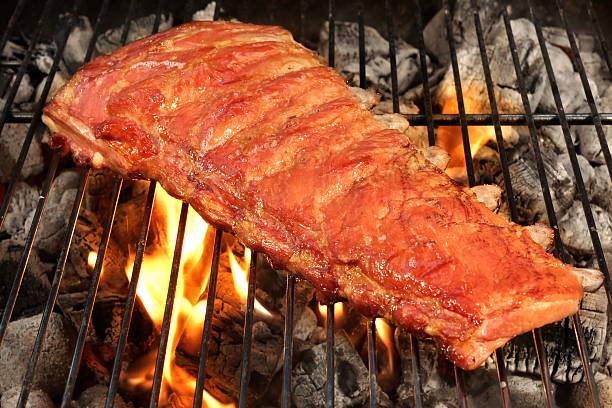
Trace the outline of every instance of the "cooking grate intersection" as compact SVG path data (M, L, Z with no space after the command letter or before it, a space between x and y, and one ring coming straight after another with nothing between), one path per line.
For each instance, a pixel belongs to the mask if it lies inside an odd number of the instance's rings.
M554 0L565 30L591 112L565 114L539 20L530 1L526 1L535 29L557 109L557 114L536 114L531 111L507 8L501 10L524 110L524 114L502 114L498 113L479 11L475 0L471 0L476 33L491 110L491 114L467 114L465 110L455 43L451 34L452 12L448 0L442 1L459 114L434 114L425 55L421 1L413 0L425 106L425 113L404 115L413 126L427 126L429 144L435 144L434 126L460 125L464 148L469 186L476 184L468 139L468 126L493 126L498 143L504 186L512 219L516 220L517 214L506 154L501 137L501 125L527 125L549 222L555 233L555 251L561 260L568 260L559 233L557 219L536 133L537 125L559 125L562 129L599 268L604 273L608 302L612 304L612 288L606 263L574 147L569 134L569 125L591 125L595 127L609 172L612 177L612 161L602 125L612 125L612 113L598 112L574 36L566 16L563 1ZM50 15L56 0L46 0L30 45L7 96L6 104L0 115L0 132L6 123L29 123L28 132L13 170L0 210L0 229L5 218L12 195L33 138L42 128L41 121L43 102L39 102L32 112L12 111L11 106L36 43L41 36L43 23L58 18ZM26 404L51 313L55 305L66 261L89 177L89 168L81 168L77 193L63 238L61 251L17 405L21 408ZM90 324L103 263L123 182L122 178L116 177L110 200L81 323L61 404L62 408L68 407L74 391L87 331ZM144 207L138 243L105 406L111 408L117 391L121 363L136 299L136 290L148 234L157 183L151 180ZM53 155L43 183L34 216L0 324L0 344L5 335L24 275L51 185L57 171L61 155L56 151ZM165 350L168 338L182 245L189 205L182 204L168 293L149 406L157 407L161 384ZM196 386L196 395L201 395L204 385L209 333L212 319L221 246L222 231L216 230ZM257 253L253 253L249 274L238 407L246 407L252 337ZM575 315L567 320L573 329L593 407L602 407L588 357L587 345L579 316ZM331 303L327 308L327 379L325 391L326 407L334 407L334 307ZM70 32L83 0L75 0L70 10L71 16L67 27L60 27L56 54L39 101L46 101ZM391 4L386 0L384 4L391 69L393 110L399 112L398 80L394 38L395 30ZM295 276L288 274L287 279L283 355L284 361L291 361L293 349L293 313ZM374 319L367 324L370 407L377 407L376 364L376 337ZM552 386L540 329L535 329L533 335L547 407L553 407ZM410 336L415 406L423 407L418 348L418 340ZM504 407L512 406L503 353L498 349L495 354L502 403ZM365 62L364 5L361 1L357 8L359 35L360 86L365 84ZM588 0L586 6L603 56L611 73L612 67L607 43L602 33L592 2ZM20 21L27 1L18 0L6 30L0 38L0 50L4 47ZM108 14L110 0L102 0L84 62L91 59L102 21ZM328 64L334 67L335 33L335 0L328 0L329 42ZM283 366L281 407L291 407L291 376L290 363ZM454 367L459 406L468 406L462 371ZM137 1L130 0L121 39L122 44L126 43ZM300 40L304 39L304 25L309 4L304 0L300 4ZM158 32L164 0L157 0L153 33ZM195 9L194 0L187 0L183 10L187 22ZM277 5L275 1L271 8L272 23L276 23ZM202 407L202 399L194 398L194 407ZM219 17L220 5L217 1L214 19ZM245 16L248 4L243 4Z

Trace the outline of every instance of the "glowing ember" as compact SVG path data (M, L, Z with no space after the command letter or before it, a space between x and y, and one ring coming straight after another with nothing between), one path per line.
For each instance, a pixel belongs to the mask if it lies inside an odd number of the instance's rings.
M90 251L88 255L88 260L87 262L89 267L93 269L95 265L97 258L97 253L93 251Z
M245 250L243 262L239 262L230 247L228 249L228 256L232 273L234 287L243 302L246 302L248 293L248 271L251 260L251 251L249 248L245 248ZM255 300L255 311L264 317L272 318L274 316L257 300Z
M451 177L457 178L465 174L466 165L463 147L461 128L458 126L440 126L437 132L437 145L446 150L451 156L446 172ZM470 145L471 156L474 157L479 150L490 141L495 140L495 134L493 126L471 126L467 128ZM482 111L482 98L486 98L486 95L475 89L468 88L463 91L465 113L471 114L490 113ZM449 88L443 93L442 100L442 114L458 114L458 106L454 89Z
M190 211L188 215L174 307L171 320L169 339L163 372L163 379L159 405L167 405L172 392L174 402L179 401L181 405L190 407L195 389L195 378L188 372L176 364L176 347L182 336L189 342L199 342L201 335L203 318L206 302L200 300L207 286L209 269L206 264L206 257L208 225L194 212ZM181 202L174 199L160 188L155 200L154 215L163 221L163 226L160 230L159 243L152 252L144 256L137 292L139 298L158 331L162 323L176 235L178 227ZM132 364L126 372L123 382L126 386L143 390L150 389L154 370L155 350L151 352ZM206 392L202 396L205 406L217 408L233 407L233 404L223 404ZM131 279L134 257L132 253L126 269L127 278Z

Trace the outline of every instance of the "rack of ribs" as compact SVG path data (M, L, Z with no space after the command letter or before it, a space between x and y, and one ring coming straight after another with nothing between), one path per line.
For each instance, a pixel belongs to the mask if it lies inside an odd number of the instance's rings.
M80 69L46 106L43 120L54 133L52 145L71 150L77 163L109 168L124 176L155 179L172 195L189 203L208 223L236 235L244 244L267 255L274 266L291 271L313 283L323 301L345 299L367 316L383 316L418 336L433 338L448 359L463 369L477 368L493 350L514 336L576 312L584 290L571 267L559 261L532 240L524 227L507 222L480 203L470 189L450 179L410 144L403 133L384 127L356 98L341 78L313 53L294 41L286 29L229 22L197 22L186 24L132 43L108 56L100 56Z

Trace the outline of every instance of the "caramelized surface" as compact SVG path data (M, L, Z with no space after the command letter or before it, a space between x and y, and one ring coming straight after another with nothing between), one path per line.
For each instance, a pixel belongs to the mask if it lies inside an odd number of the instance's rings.
M466 369L475 368L496 348L515 335L556 320L575 312L583 291L568 267L547 253L519 226L511 225L478 202L471 191L448 178L425 159L398 131L384 129L367 110L362 109L340 77L309 51L293 41L284 29L225 22L198 22L184 25L128 45L109 56L99 57L81 69L46 107L44 120L56 134L53 141L69 145L78 161L109 167L122 174L156 179L173 195L189 202L208 222L236 234L246 245L266 253L278 268L286 268L308 279L326 299L345 298L367 315L385 316L415 334L434 337L451 361Z

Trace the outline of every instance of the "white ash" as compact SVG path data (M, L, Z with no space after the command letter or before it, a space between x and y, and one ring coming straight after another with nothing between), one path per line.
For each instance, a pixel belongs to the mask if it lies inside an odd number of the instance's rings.
M192 15L192 21L212 21L214 17L215 7L216 9L216 3L215 1L211 1L211 2L207 4L205 8L197 11Z
M560 72L555 75L556 81L563 107L566 113L575 113L581 111L581 108L587 103L579 73L573 72ZM546 77L546 86L538 107L539 112L556 113L557 110L551 88ZM589 79L591 90L595 98L598 98L598 89L596 83ZM554 45L549 48L553 49Z
M391 67L389 59L389 43L377 30L369 26L365 26L366 84L358 84L359 74L359 67L358 24L354 23L338 21L335 25L335 62L336 68L349 82L359 85L376 88L380 92L389 95L391 91ZM420 64L418 60L418 50L401 39L395 41L397 69L398 87L399 94L405 92L420 74ZM328 59L328 45L329 29L327 21L320 32L319 51L322 57Z
M42 262L36 250L32 251L27 266L18 298L13 313L13 318L16 319L23 316L42 312L43 304L47 297L50 284L48 277L52 272L55 264ZM2 312L5 305L21 258L23 254L24 246L23 242L17 241L13 239L5 239L0 241L0 280L0 312Z
M523 146L519 149L509 152L509 163L508 167L513 186L515 198L519 211L519 223L532 224L536 222L547 222L547 214L537 168L532 155L526 151L527 147ZM558 217L573 205L576 189L574 180L567 172L556 154L548 150L542 150L542 157L555 209Z
M78 172L71 170L63 172L57 176L53 183L47 199L47 201L43 215L45 222L40 224L35 244L39 252L44 256L52 257L58 255L63 241L63 236L66 226L66 221L69 217L74 200L76 196L78 183Z
M577 154L576 156L584 184L588 191L592 183L597 181L595 177L595 172L593 168L587 159L581 155ZM566 171L568 175L576 179L571 162L569 153L561 153L558 157Z
M543 126L538 129L538 133L543 142L543 148L551 148L555 153L560 154L568 151L567 150L563 130L561 126L549 125L551 126ZM570 136L575 146L577 144L578 138L577 131L580 126L570 126Z
M595 126L589 126L585 125L583 126L574 126L578 137L581 154L591 162L597 164L605 164L605 160L598 135ZM612 146L612 131L609 126L603 126L603 129L606 141L609 147Z
M41 389L53 398L61 395L70 365L72 350L69 338L70 334L64 323L62 316L56 313L51 313L49 324L38 362L37 369L32 384L32 389ZM0 349L0 393L4 393L14 387L21 386L27 367L36 336L39 328L42 315L31 316L10 323L4 339Z
M13 103L21 103L29 101L32 96L34 89L29 74L25 73L22 78L20 83L19 83L17 92L13 100ZM17 78L16 79L16 75L11 82L10 87L11 88L13 87L15 82Z
M73 73L83 64L86 52L93 35L93 29L87 16L79 16L70 33L66 42L62 57L65 64L68 70L68 72ZM59 18L70 18L69 15L64 15Z
M99 384L91 387L82 392L75 405L75 408L103 408L105 405L106 398L108 391L108 386ZM122 397L117 393L115 396L113 403L115 408L126 408L127 406Z
M598 205L612 214L612 183L608 169L604 164L603 166L594 167L593 171L595 181L590 184L589 196L592 203Z
M35 47L32 56L33 65L41 72L45 74L49 74L51 70L53 63L53 59L57 52L57 47L55 43L39 43L35 45Z
M559 221L559 227L562 240L567 247L574 253L588 255L593 253L593 247L588 226L586 222L581 202L576 200L571 207ZM590 204L603 249L606 251L612 251L612 219L609 213L595 204Z
M48 102L67 81L68 77L63 72L59 71L54 75L51 85L47 98L45 102ZM47 76L39 83L36 89L34 101L39 102L41 98L48 76Z
M31 217L36 207L39 195L39 189L24 182L19 182L15 185L15 189L5 218L4 227L5 231L10 235L13 240L20 242L25 242L26 237L29 230L28 226L31 222Z
M27 408L54 408L55 406L49 396L43 391L39 389L35 389L29 392L28 400L25 406ZM17 406L22 386L17 386L3 393L0 402L0 406L9 408Z
M7 62L20 62L23 58L26 52L26 47L10 40L8 40L4 48L1 53L2 58L7 59Z
M470 1L456 1L452 13L452 26L453 38L457 47L460 48L461 46L478 47L476 34L473 21L473 9ZM426 48L430 52L441 62L445 64L450 63L450 54L447 37L446 25L444 15L444 10L440 9L436 14L425 26L423 34ZM485 29L489 28L501 13L501 8L499 4L496 0L477 0L477 5L481 10L480 14L482 25Z
M369 396L369 382L368 371L363 361L344 333L345 332L336 333L334 346L335 356L335 397L336 405L340 407L357 406L365 406ZM316 408L325 406L325 392L326 372L325 368L326 344L319 344L304 353L303 357L293 370L292 392L292 400L297 408ZM379 388L379 407L390 407L388 397Z
M6 123L0 141L0 183L6 183L9 181L11 174L19 156L23 143L28 131L29 124L18 124ZM40 174L44 168L44 162L40 142L34 137L28 151L21 173L21 178L24 179Z
M569 388L567 395L567 401L570 407L587 407L592 405L590 393L587 382L581 382ZM607 377L603 378L600 378L595 381L599 392L600 401L602 407L612 407L612 377Z
M308 339L313 331L317 325L317 317L314 311L310 307L305 307L300 315L296 320L294 324L293 334L294 338L304 341Z
M96 41L96 50L99 55L108 55L122 46L121 39L124 25L110 29L100 35ZM147 16L136 19L131 22L129 28L129 32L127 36L127 43L135 41L151 35L156 15L152 14ZM159 32L164 31L172 27L173 17L169 12L161 15L159 28Z

